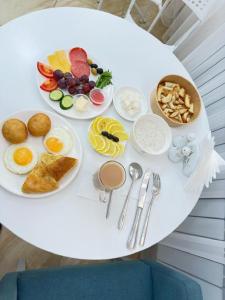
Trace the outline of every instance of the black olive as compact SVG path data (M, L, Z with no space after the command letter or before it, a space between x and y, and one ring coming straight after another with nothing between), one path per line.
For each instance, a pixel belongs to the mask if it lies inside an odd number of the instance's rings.
M114 137L112 134L108 133L108 139L113 140L113 136Z
M96 68L97 70L98 66L97 64L91 64L90 67L92 68Z
M97 72L98 74L102 74L103 73L103 69L101 68L97 68Z
M102 131L101 134L106 137L108 137L108 132L106 131Z
M113 141L115 142L119 142L119 138L115 136L113 136Z

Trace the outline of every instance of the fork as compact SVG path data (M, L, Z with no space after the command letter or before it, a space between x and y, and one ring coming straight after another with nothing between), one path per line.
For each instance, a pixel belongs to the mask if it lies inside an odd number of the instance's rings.
M144 246L146 238L149 221L149 219L153 202L155 198L159 195L161 188L161 182L159 174L153 173L153 180L152 193L152 197L150 202L149 203L145 219L139 244L141 245L139 246Z

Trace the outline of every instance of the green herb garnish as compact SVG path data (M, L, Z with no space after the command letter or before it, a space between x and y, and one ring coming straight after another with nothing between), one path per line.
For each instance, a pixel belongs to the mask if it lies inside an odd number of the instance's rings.
M104 71L99 77L96 82L96 86L97 88L101 88L101 89L108 85L112 84L112 73L109 71Z

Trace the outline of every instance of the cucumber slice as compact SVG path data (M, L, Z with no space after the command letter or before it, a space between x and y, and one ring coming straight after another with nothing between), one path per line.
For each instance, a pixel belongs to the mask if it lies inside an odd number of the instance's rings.
M50 100L55 101L60 101L63 97L64 95L62 91L58 89L56 90L52 90L54 91L50 92L49 96Z
M70 109L73 105L73 97L69 95L64 96L61 100L60 103L60 105L61 109L65 110Z

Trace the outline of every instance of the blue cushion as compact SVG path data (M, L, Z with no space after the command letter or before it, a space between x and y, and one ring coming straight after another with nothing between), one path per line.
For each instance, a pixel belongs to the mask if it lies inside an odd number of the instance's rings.
M18 274L16 273L8 273L10 274L6 274L0 282L0 300L17 300L17 284Z
M149 265L139 262L131 261L133 262L120 262L107 264L87 266L78 266L56 269L37 270L24 272L20 273L18 277L18 300L92 300L153 300L152 291L150 270Z
M152 274L152 278L153 292L156 300L203 300L202 296L201 289L198 283L186 276L181 273L175 271L158 263L154 262L150 262L142 261L145 263L150 265Z

